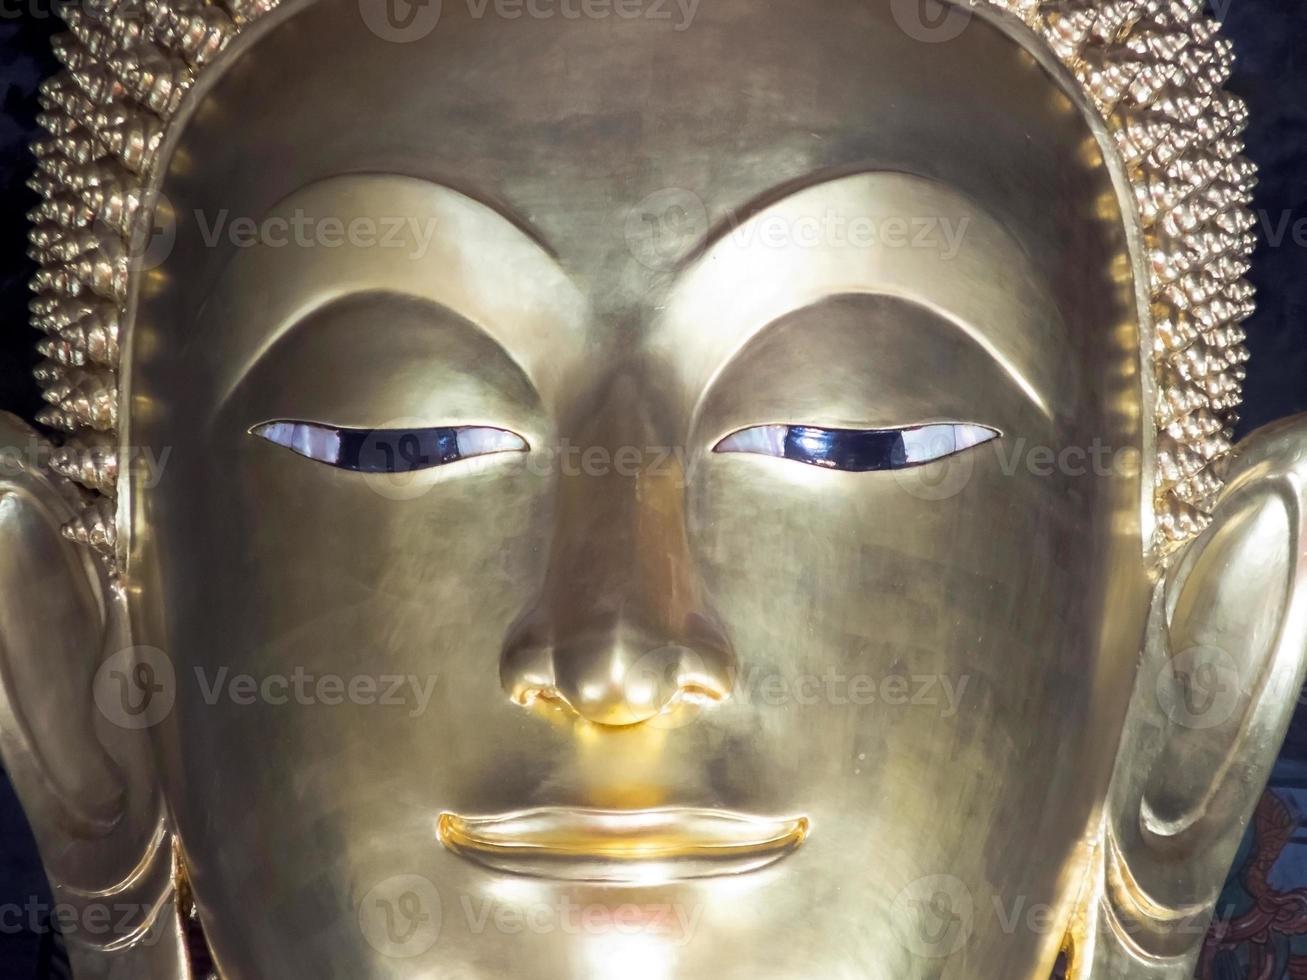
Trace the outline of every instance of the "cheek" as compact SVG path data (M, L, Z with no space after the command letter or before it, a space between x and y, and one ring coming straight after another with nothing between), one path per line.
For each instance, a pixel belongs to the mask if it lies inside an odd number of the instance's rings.
M515 710L503 695L497 668L503 637L542 579L552 481L499 459L494 465L400 484L340 471L262 444L232 449L239 464L218 476L180 452L166 480L150 497L152 553L168 557L168 567L159 566L161 628L145 641L171 651L179 678L176 724L159 734L182 743L183 755L221 758L227 779L241 782L247 792L226 794L229 800L285 795L291 788L260 783L269 748L300 762L296 794L335 800L349 784L383 786L406 771L454 778L441 732L473 731L490 712ZM420 714L411 703L335 707L233 703L229 685L205 700L224 670L225 676L339 678L386 686L390 677L413 677L434 686Z
M1078 840L1098 789L1085 673L1094 666L1099 595L1093 500L1072 507L1066 478L1004 472L994 451L980 450L955 484L895 478L893 473L839 474L771 460L710 459L691 489L691 541L718 614L735 646L748 693L752 752L761 755L786 804L814 816L811 860L879 870L863 886L869 903L891 904L897 891L921 876L946 872L967 882L980 903L991 887L1052 902L1069 842ZM1010 868L988 861L1019 849L1033 858L1012 881ZM805 683L816 700L798 699Z
M900 759L930 763L921 779L941 772L941 758L921 758L931 745L955 753L943 771L978 765L992 772L1020 766L1030 745L1040 740L1072 753L1085 706L1081 679L1096 656L1096 581L1092 523L1067 504L1068 489L1062 478L1003 473L996 454L983 447L959 458L955 473L833 473L778 460L710 459L691 491L691 540L716 610L737 650L744 678L774 677L790 689L819 677L826 705L772 713L796 733L823 732L835 740L826 750L840 759L828 769L833 775L868 742Z
M960 455L945 466L861 474L839 473L779 460L719 457L708 461L691 491L691 534L699 563L719 600L719 614L742 625L758 620L790 622L777 639L812 630L851 633L879 642L897 637L904 649L915 647L963 655L973 647L1024 636L1027 651L1043 649L1040 626L1083 629L1084 604L1077 601L1076 584L1092 574L1093 549L1090 500L1073 507L1064 477L1004 472L997 452L985 446ZM1009 665L1023 650L1012 650L1002 659Z
M305 632L338 637L350 634L367 635L374 655L384 657L409 647L431 657L445 647L455 650L471 625L512 618L544 569L539 568L541 516L549 511L550 480L532 472L518 453L483 457L412 473L391 475L351 473L305 459L243 433L226 446L214 438L214 456L234 460L232 468L215 475L180 452L170 480L154 495L163 521L155 532L168 537L161 553L202 556L207 578L223 585L205 597L182 597L177 610L188 618L208 619L227 613L248 637L232 654L251 657L275 655L277 647L298 647Z

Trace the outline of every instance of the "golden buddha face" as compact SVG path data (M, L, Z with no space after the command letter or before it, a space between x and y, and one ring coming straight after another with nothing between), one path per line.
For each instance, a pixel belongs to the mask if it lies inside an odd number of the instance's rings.
M325 2L266 34L202 100L163 182L177 225L177 249L144 289L131 368L131 441L174 450L160 484L133 489L136 642L169 652L177 669L177 703L156 730L166 789L210 941L227 975L538 977L873 977L962 976L957 940L1004 976L1047 975L1062 943L1076 858L1109 771L1146 610L1138 469L1042 467L1032 451L1141 446L1139 356L1123 221L1108 172L1075 100L1003 31L979 21L946 45L915 41L884 4L704 4L690 31L650 22L474 19L455 7L421 42L397 46L368 32L352 3ZM346 695L338 705L206 697L225 672L253 677L325 677L404 680L397 703ZM359 924L399 897L442 903L440 935L421 952L397 903L393 934ZM565 929L568 909L644 909L637 928ZM1007 930L994 909L1022 901L1059 910L1045 930ZM225 214L254 218L258 244L204 241ZM939 889L973 908L964 930L930 921ZM553 926L505 936L496 915L544 915ZM330 221L346 230L339 248L318 240ZM378 243L348 238L373 222Z
M122 491L131 641L171 667L167 705L148 726L162 794L208 940L223 976L513 978L1037 978L1081 941L1109 797L1159 575L1149 556L1151 410L1146 408L1137 241L1085 97L1015 25L978 15L949 36L915 30L895 3L704 0L688 29L654 17L498 17L447 3L435 29L402 45L369 30L353 0L324 0L248 30L201 88L165 157L160 187L176 240L164 262L142 274L124 375L125 443L169 456L161 473L132 470Z

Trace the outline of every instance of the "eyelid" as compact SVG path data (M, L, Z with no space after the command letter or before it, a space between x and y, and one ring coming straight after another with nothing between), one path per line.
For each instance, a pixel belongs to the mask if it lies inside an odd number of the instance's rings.
M959 453L1002 436L995 427L969 422L942 422L911 426L870 429L848 429L790 424L772 424L748 427L729 434L716 444L714 452L765 455L825 468L856 472L902 469L921 465Z
M463 459L499 453L529 451L526 439L508 430L489 426L460 426L384 429L338 427L296 420L274 420L251 427L250 433L296 454L337 468L366 473L387 473L410 472L448 464Z

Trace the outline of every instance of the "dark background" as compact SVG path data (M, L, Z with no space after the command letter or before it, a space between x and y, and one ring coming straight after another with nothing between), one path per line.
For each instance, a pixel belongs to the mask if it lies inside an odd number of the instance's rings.
M1299 0L1215 0L1213 7L1235 45L1238 58L1231 88L1249 102L1253 121L1246 135L1249 156L1262 167L1255 203L1262 242L1250 277L1258 290L1258 311L1247 323L1250 360L1240 433L1286 414L1307 410L1307 319L1303 318L1307 291L1307 33L1307 4ZM37 201L24 185L32 169L25 145L35 135L36 85L57 67L49 52L48 37L59 28L51 0L0 0L0 401L0 408L30 418L41 404L30 372L37 360L33 346L37 336L27 323L28 280L34 268L26 257L26 213ZM0 777L0 979L36 977L38 960L50 937L15 924L28 921L28 904L50 902L30 835L8 784ZM1307 759L1307 712L1301 711L1285 750L1286 758Z

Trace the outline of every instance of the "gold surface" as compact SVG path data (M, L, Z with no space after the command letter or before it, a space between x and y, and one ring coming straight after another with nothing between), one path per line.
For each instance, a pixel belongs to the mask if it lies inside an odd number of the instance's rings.
M1241 308L1238 234L1212 242L1192 288L1225 290L1217 324L1200 340L1158 300L1177 259L1130 190L1144 166L1108 134L1104 84L1051 44L1059 23L1070 51L1094 34L1037 9L976 12L947 39L904 24L898 4L711 1L690 27L625 18L480 17L445 3L438 30L397 45L361 22L357 2L293 4L250 23L177 105L178 121L145 167L162 196L170 246L159 262L137 262L122 365L112 380L120 480L75 454L55 465L103 490L72 535L114 554L96 563L59 536L85 499L52 472L30 431L4 420L4 442L18 449L0 484L0 749L36 827L55 889L78 896L79 909L126 893L142 910L125 933L71 939L78 975L177 978L185 971L174 884L173 842L216 960L227 979L1045 980L1064 949L1074 977L1187 979L1210 912L1302 682L1306 622L1298 577L1307 434L1301 419L1248 439L1220 483ZM759 426L918 431L926 425L980 427L1001 436L921 466L855 471L724 450L723 439ZM399 474L358 472L257 435L275 420L324 430L508 430L526 446ZM393 224L390 247L322 232ZM1240 199L1215 163L1204 200ZM277 244L306 217L309 241ZM248 242L213 228L246 219Z
M577 810L543 808L519 813L480 818L442 813L436 826L439 839L447 849L494 870L559 880L606 881L634 884L742 873L759 869L780 860L800 846L810 830L807 819L772 820L714 810Z

